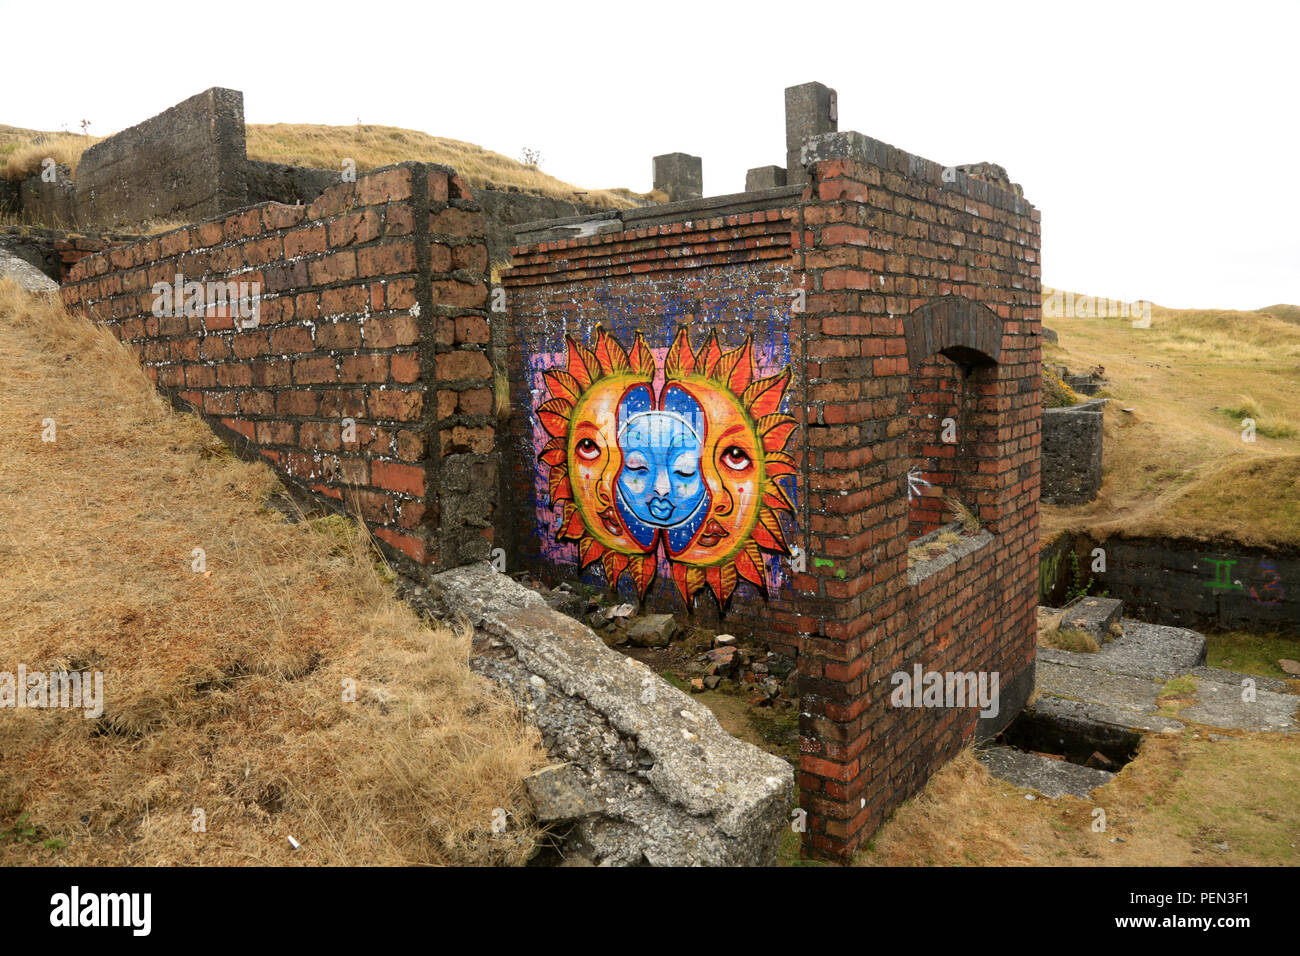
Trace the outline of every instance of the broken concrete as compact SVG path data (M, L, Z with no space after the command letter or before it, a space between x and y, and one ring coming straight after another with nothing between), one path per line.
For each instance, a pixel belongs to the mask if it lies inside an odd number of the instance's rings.
M982 749L977 757L994 776L1020 787L1034 789L1046 797L1055 799L1067 794L1086 799L1093 790L1111 781L1116 774L1060 760L1056 760L1008 747L995 745Z
M595 796L582 771L572 764L562 763L544 768L523 779L525 786L533 803L538 820L544 823L574 821L601 812L603 806Z
M1038 656L1039 661L1092 670L1102 673L1158 680L1169 680L1203 664L1206 658L1206 641L1204 636L1188 629L1154 625L1127 619L1120 622L1124 633L1109 643L1102 643L1110 610L1102 607L1092 618L1082 615L1085 630L1097 637L1100 648L1096 654L1083 654L1046 648L1040 648ZM1063 619L1062 627L1073 627L1080 617L1072 608Z
M676 624L672 614L649 614L636 619L627 632L627 639L632 645L642 647L665 647L669 645L676 629Z
M569 836L569 845L605 865L771 865L794 803L794 773L789 764L725 733L711 712L637 662L609 649L589 628L550 609L541 597L481 563L433 576L431 589L484 637L471 666L505 685L539 728L551 752L581 769L603 808L601 814L580 820Z
M0 249L0 279L11 279L27 292L57 292L59 285L24 259Z
M1297 698L1287 681L1205 667L1207 645L1204 635L1190 629L1150 624L1130 619L1121 619L1123 634L1094 654L1040 648L1038 652L1037 683L1039 695L1031 711L1055 715L1058 711L1098 725L1148 732L1167 732L1194 723L1232 729L1289 733L1300 731L1295 715ZM1090 597L1066 613L1065 624L1070 626L1081 617L1089 630L1104 626L1119 609L1120 602ZM1177 677L1195 677L1197 686L1193 702L1173 715L1160 713L1163 702L1157 699L1166 682ZM1243 700L1244 681L1252 681L1254 700Z

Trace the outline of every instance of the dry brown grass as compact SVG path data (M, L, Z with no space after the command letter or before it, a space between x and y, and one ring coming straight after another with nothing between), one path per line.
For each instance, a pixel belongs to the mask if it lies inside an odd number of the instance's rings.
M46 158L53 159L57 165L67 165L74 170L81 155L88 147L102 141L103 137L95 137L78 134L62 133L40 133L33 131L10 129L15 132L0 140L0 178L12 180L22 179L40 171Z
M25 812L46 838L67 842L64 850L0 840L0 864L517 864L526 858L536 840L520 778L547 762L536 734L498 690L468 669L469 636L426 626L381 583L369 542L351 522L289 524L264 504L276 483L268 468L234 460L200 421L165 406L133 358L110 334L66 313L52 300L24 296L11 282L0 282L0 421L0 497L6 502L0 532L0 670L91 669L104 673L104 717L86 720L79 710L0 709L0 832ZM193 548L205 548L208 575L192 571ZM505 833L491 832L496 807L510 813ZM40 441L45 418L56 420L57 442ZM195 807L206 811L207 832L191 832ZM357 681L357 703L343 701L344 679Z
M246 151L248 159L339 170L344 159L352 159L358 172L405 161L425 161L453 166L469 186L515 187L522 191L610 208L632 208L648 201L663 202L668 198L662 192L637 193L625 188L584 190L523 163L473 144L407 129L375 125L331 126L304 124L246 125ZM0 126L0 178L21 179L39 171L46 156L75 170L82 151L104 138L72 134L50 133Z
M1037 646L1079 653L1098 653L1100 648L1095 638L1087 632L1077 628L1063 628L1062 624L1068 612L1064 611L1054 614L1050 613L1040 606L1037 611Z
M523 191L612 208L632 208L642 196L625 189L582 190L523 163L473 144L401 128L369 125L331 126L301 124L248 125L245 129L248 159L340 170L343 159L353 159L358 171L410 160L416 160L451 165L470 186L516 187Z
M1087 801L1073 797L1025 799L1027 791L992 777L968 750L932 776L922 793L899 808L855 861L858 865L1025 866L1300 866L1300 801L1300 740L1286 736L1244 735L1217 741L1190 733L1147 737L1136 759ZM1106 831L1094 832L1095 808L1105 811Z
M1300 424L1300 327L1289 318L1295 306L1275 306L1256 312L1166 309L1155 305L1150 328L1133 328L1130 318L1051 319L1049 323L1061 336L1060 346L1044 345L1044 362L1082 369L1104 364L1111 385L1103 395L1115 398L1105 409L1105 468L1102 488L1095 502L1077 507L1042 505L1041 534L1045 540L1062 531L1086 531L1102 539L1112 534L1163 535L1252 546L1300 545L1300 439L1285 437L1288 425ZM1240 419L1227 412L1240 408L1243 395L1263 396L1266 415L1254 442L1243 442Z

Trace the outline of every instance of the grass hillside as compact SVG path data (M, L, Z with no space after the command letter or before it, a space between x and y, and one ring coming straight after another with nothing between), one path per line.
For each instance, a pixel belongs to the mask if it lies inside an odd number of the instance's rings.
M1044 324L1060 333L1060 345L1044 344L1043 361L1079 372L1101 365L1111 386L1100 395L1112 398L1105 412L1104 480L1097 500L1077 507L1042 506L1044 539L1063 529L1134 535L1170 535L1243 544L1300 547L1300 320L1300 306L1279 305L1255 311L1177 310L1153 306L1150 328L1134 328L1130 318L1045 318ZM1244 418L1255 419L1255 442L1242 441Z
M88 720L81 710L16 708L0 711L0 865L305 865L513 864L525 861L537 840L521 778L548 762L538 737L506 696L468 668L469 636L430 626L392 596L364 531L340 516L291 524L266 503L278 486L268 468L235 460L197 417L177 413L160 397L133 356L110 333L0 280L0 417L12 426L0 431L0 643L6 651L0 670L103 672L103 716ZM508 813L505 832L493 832L498 807ZM48 418L54 420L53 442L42 441Z
M992 777L968 749L929 779L922 792L902 805L854 861L859 866L1300 866L1296 835L1300 822L1300 803L1294 799L1300 783L1300 740L1288 735L1188 732L1146 736L1136 759L1085 800L1068 795L1050 799ZM1098 828L1097 807L1105 810L1105 829Z
M327 126L300 124L246 125L246 150L248 159L339 170L344 159L354 160L358 171L413 160L452 165L469 185L477 187L517 188L521 191L612 208L629 208L643 203L647 198L661 200L667 197L654 193L643 196L626 189L582 190L529 165L469 143L412 130L383 126ZM35 131L0 125L0 178L21 179L39 170L44 158L49 157L74 169L82 151L103 138Z

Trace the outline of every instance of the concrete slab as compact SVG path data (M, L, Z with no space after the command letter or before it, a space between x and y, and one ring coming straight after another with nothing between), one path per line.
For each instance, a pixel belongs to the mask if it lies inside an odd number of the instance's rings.
M1041 694L1026 712L1029 717L1039 714L1084 725L1095 725L1129 731L1155 733L1179 731L1185 726L1182 722L1156 714L1153 709L1149 712L1109 706L1090 701L1073 700Z
M1085 596L1066 610L1062 626L1082 630L1095 636L1099 643L1107 637L1110 625L1120 620L1123 608L1122 602L1117 599Z
M1202 679L1198 683L1195 703L1184 708L1179 714L1183 719L1217 727L1277 733L1296 733L1300 728L1296 720L1297 705L1300 701L1295 695L1261 690L1256 684L1254 701L1242 701L1243 689L1242 683L1223 683ZM1238 675L1245 679L1251 675Z
M1018 786L1036 790L1045 797L1056 798L1069 794L1086 799L1093 790L1107 783L1114 778L1115 774L1059 760L1055 760L1009 747L995 745L978 751L977 757L993 776Z
M1040 693L1098 703L1108 707L1149 714L1157 711L1156 698L1163 684L1153 680L1106 673L1098 670L1063 665L1050 661L1040 659L1037 666L1037 683Z
M1040 648L1039 659L1057 664L1134 677L1164 681L1183 674L1205 662L1206 640L1204 636L1189 629L1150 624L1129 619L1122 619L1123 635L1104 645L1097 654L1079 653ZM1063 626L1070 626L1071 612L1067 612Z
M1203 680L1215 681L1220 683L1239 686L1241 679L1248 677L1254 679L1257 690L1264 690L1281 694L1296 694L1296 690L1291 683L1284 679L1244 674L1227 670L1204 666L1190 669L1187 675Z

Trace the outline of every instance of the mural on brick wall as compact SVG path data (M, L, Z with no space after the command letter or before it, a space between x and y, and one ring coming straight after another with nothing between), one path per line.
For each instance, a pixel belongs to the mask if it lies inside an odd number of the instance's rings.
M628 348L599 326L586 345L567 335L564 362L542 372L546 388L536 404L540 466L547 469L548 504L560 512L556 540L576 543L580 569L599 564L611 589L625 578L642 599L662 569L689 607L698 592L708 588L724 609L741 581L747 581L765 596L769 585L764 554L791 555L779 515L793 516L795 461L785 448L798 425L781 409L792 377L789 366L766 378L759 375L751 337L725 351L715 330L695 348L685 328L679 328L660 365L639 329Z

